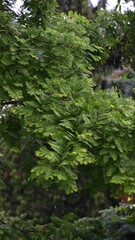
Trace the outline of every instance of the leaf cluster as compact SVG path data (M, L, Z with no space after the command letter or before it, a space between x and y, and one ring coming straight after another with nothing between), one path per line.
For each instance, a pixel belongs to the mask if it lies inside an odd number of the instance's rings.
M57 22L53 17L51 23L46 25L46 29L33 26L23 26L13 21L9 15L2 12L0 26L1 30L0 47L1 70L0 79L1 124L0 131L1 137L8 145L12 151L22 151L24 141L27 139L28 134L31 134L37 144L35 151L34 166L31 171L31 175L30 179L35 181L45 187L56 184L60 190L65 190L67 194L77 191L77 181L80 165L94 165L97 170L101 169L102 181L112 186L113 191L117 189L117 194L123 191L128 192L135 192L134 176L127 173L123 161L128 162L134 150L134 136L135 132L134 117L134 102L130 99L124 99L120 97L112 90L104 92L101 89L93 90L93 83L91 77L93 65L99 62L102 48L94 43L90 39L89 31L91 26L89 21L85 18L71 12L67 15L63 14L57 16ZM114 25L118 26L115 20ZM104 29L100 27L101 32ZM123 17L121 21L123 25ZM35 165L35 158L37 161Z

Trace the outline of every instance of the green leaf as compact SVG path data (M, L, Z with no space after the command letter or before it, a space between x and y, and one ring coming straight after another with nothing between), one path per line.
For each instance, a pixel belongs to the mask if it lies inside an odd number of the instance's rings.
M118 157L117 151L115 150L111 150L109 151L111 158L115 161L116 161Z

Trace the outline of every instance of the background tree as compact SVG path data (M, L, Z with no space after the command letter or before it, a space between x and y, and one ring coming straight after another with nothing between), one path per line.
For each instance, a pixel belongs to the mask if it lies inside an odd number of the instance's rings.
M71 10L74 11L75 11L82 15L86 16L86 17L91 19L95 17L94 16L98 9L102 8L106 8L106 5L107 1L105 0L100 0L95 8L94 6L93 8L92 2L88 0L84 0L82 1L78 0L74 0L64 1L59 0L57 1L59 6L60 10L66 12L66 13Z

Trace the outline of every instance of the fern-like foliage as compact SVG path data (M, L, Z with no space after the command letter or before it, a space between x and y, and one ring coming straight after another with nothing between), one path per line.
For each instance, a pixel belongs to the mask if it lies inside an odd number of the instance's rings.
M105 181L118 189L126 191L132 186L132 191L135 192L134 176L125 176L126 172L125 166L122 165L122 161L129 161L130 157L134 150L135 125L134 102L130 99L119 98L116 93L112 91L104 92L100 90L93 91L93 83L90 77L93 63L100 61L99 53L103 49L91 42L88 35L91 25L85 18L71 12L68 16L63 14L52 20L51 24L48 23L45 30L41 28L21 26L13 21L7 14L2 13L0 16L0 56L1 60L0 67L1 71L0 76L0 91L1 113L0 119L1 123L0 132L2 138L9 146L11 150L22 151L24 139L31 133L37 141L38 148L34 151L38 163L32 168L30 179L36 181L44 186L49 186L55 183L59 188L69 193L77 191L77 178L80 165L94 164L98 168L103 169L103 177Z

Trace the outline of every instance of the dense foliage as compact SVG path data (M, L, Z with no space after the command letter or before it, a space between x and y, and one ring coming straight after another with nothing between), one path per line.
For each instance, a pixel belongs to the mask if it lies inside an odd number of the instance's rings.
M1 213L0 217L1 217L0 225L1 229L0 234L1 239L11 240L11 235L15 239L24 240L28 239L37 240L46 240L50 239L63 240L65 239L70 240L109 240L107 239L115 240L128 239L132 240L135 236L135 220L134 209L120 207L117 209L110 208L100 212L102 214L96 218L87 218L87 217L80 219L76 220L76 218L71 214L68 215L61 219L55 216L52 216L51 223L43 225L36 225L31 221L27 221L27 222L17 218L6 216L6 222L4 213Z
M35 155L33 164L36 165L32 170L31 179L47 186L53 183L57 184L60 189L64 189L68 193L73 192L77 190L76 182L78 171L78 165L94 164L98 170L100 167L103 181L112 185L117 186L121 185L123 190L130 192L134 191L134 179L132 176L124 175L125 169L123 162L127 161L131 158L134 147L134 102L129 99L119 98L115 92L102 92L101 90L93 91L92 87L93 83L90 77L93 67L93 63L100 60L98 53L102 51L100 47L91 42L87 34L90 28L90 23L83 17L71 13L67 16L63 15L53 18L51 23L49 23L46 29L33 27L28 27L22 26L19 30L19 24L12 22L10 17L6 14L1 15L1 78L1 103L2 107L1 118L1 136L6 143L11 147L11 150L20 151L24 148L24 143L30 134L36 143ZM5 53L5 48L8 49ZM8 73L6 70L8 66Z
M61 201L61 197L66 199L66 194L73 194L78 191L79 202L83 193L88 193L88 197L100 191L108 191L114 196L120 196L125 192L129 194L135 193L134 170L131 166L134 161L135 115L135 102L130 98L125 98L112 88L105 91L96 87L92 77L96 71L102 70L105 66L115 66L118 60L118 66L124 63L134 64L134 55L132 49L134 42L134 34L131 34L131 38L127 40L127 35L131 33L134 13L121 14L115 11L111 13L101 11L94 22L88 20L84 17L72 12L66 14L55 11L55 1L38 1L24 1L25 12L17 16L13 13L12 8L7 9L7 1L1 6L0 19L0 70L0 121L1 153L0 158L1 166L0 170L1 178L0 184L2 193L0 201L1 205L1 239L9 240L11 235L16 239L61 239L91 239L99 239L97 235L99 229L99 235L102 239L103 227L100 221L92 219L76 220L76 216L69 220L61 220L54 217L49 225L41 226L36 224L50 221L50 217L53 212L57 214L62 205L58 206L58 202ZM39 185L34 191L32 186L37 183L46 189L43 194ZM60 212L60 216L69 211L64 206ZM45 211L46 217L43 212L40 219L40 211ZM43 2L45 7L46 11L43 11ZM123 46L123 37L126 39ZM44 206L39 206L42 201ZM77 215L79 210L74 210Z

